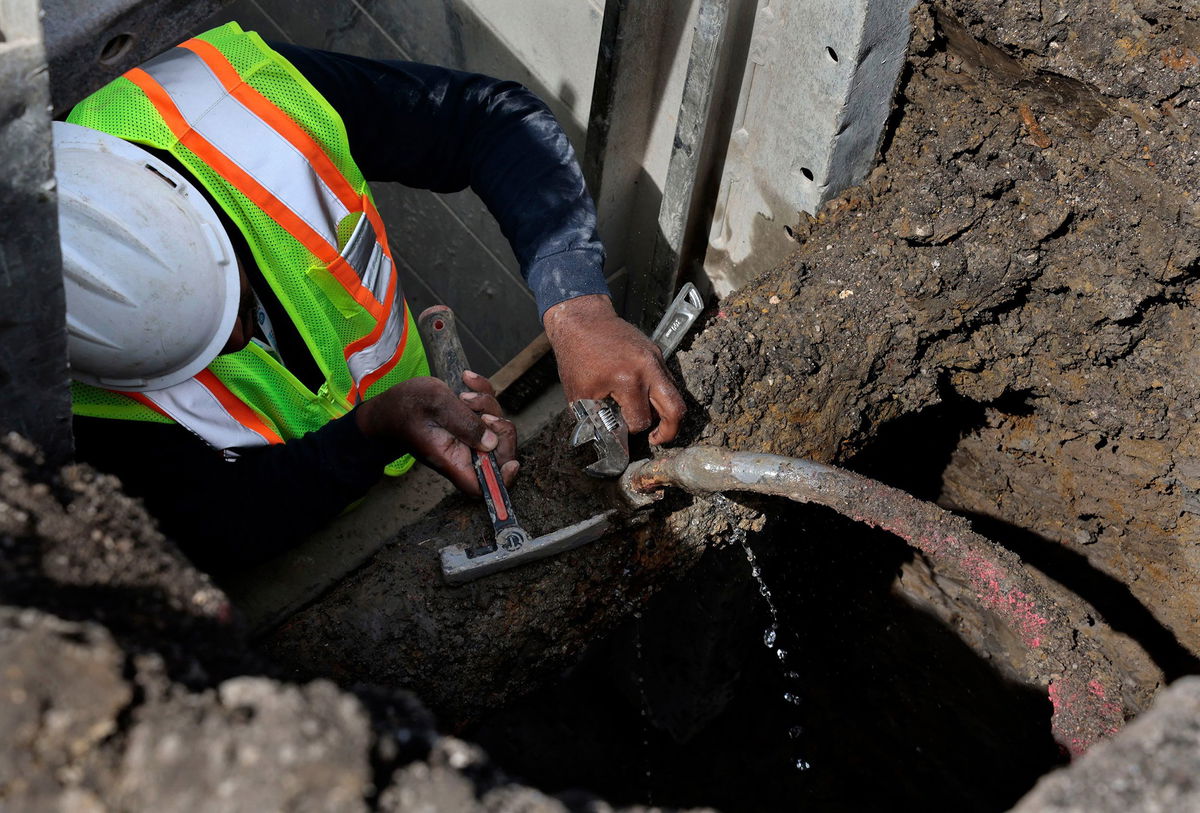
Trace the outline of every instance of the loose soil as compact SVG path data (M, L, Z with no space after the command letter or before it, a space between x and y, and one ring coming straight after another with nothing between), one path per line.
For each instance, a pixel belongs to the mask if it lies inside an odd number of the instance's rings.
M1078 591L1102 585L1132 597L1109 600L1113 623L1150 637L1169 673L1192 669L1199 643L1196 539L1200 538L1196 422L1200 191L1196 131L1200 124L1200 11L1191 3L1094 0L1079 3L954 1L917 7L917 31L880 168L821 215L792 227L800 245L791 261L723 302L721 317L681 359L696 418L687 439L849 463L896 426L886 463L900 486L918 471L945 505L988 520L987 527Z
M592 797L579 791L556 799L511 781L478 747L438 733L432 716L414 696L400 688L359 685L341 688L327 680L298 683L284 679L280 669L253 652L225 595L163 538L139 504L123 495L116 480L82 466L46 471L31 446L14 436L0 440L0 691L0 809L18 811L190 810L525 810L548 813L590 808Z
M163 807L178 799L219 807L225 792L262 808L312 807L588 809L596 800L565 790L580 785L615 800L752 809L866 806L1005 809L1071 749L1048 729L1056 675L1030 676L1027 649L997 626L966 588L893 538L816 510L741 497L732 517L708 501L675 494L609 540L453 591L441 586L433 538L482 534L478 505L454 499L264 641L249 646L222 591L185 561L110 480L80 468L46 473L19 443L0 456L0 651L0 716L11 743L0 756L0 803L17 808ZM1058 640L1089 637L1123 679L1125 711L1142 709L1165 680L1200 670L1200 438L1194 405L1200 395L1200 177L1200 12L1190 0L942 0L917 4L913 45L876 172L813 219L789 225L798 247L790 261L724 301L676 364L692 410L680 443L709 443L842 463L973 517L977 528L1017 552L1064 603L1087 602ZM531 445L514 499L535 535L614 506L613 498L577 473L561 423ZM762 657L763 609L731 530L749 530L782 612L795 680ZM447 728L470 731L493 755L438 732L414 691ZM560 795L556 799L508 781L513 771ZM783 708L778 698L795 686L803 703ZM812 760L812 771L786 772L797 757Z

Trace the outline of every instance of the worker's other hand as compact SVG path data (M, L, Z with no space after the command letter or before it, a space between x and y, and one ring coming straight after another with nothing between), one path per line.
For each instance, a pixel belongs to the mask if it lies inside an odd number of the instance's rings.
M517 438L515 426L504 418L490 381L485 377L469 371L462 378L471 391L457 397L443 381L430 377L413 378L395 385L360 405L355 412L359 427L367 437L395 445L397 457L408 452L447 478L462 492L476 496L482 496L471 458L472 449L481 453L494 450L506 485L511 485L520 466L514 458Z
M663 444L675 439L686 406L665 366L660 350L649 338L616 314L608 297L602 294L577 297L555 305L546 311L543 322L557 358L559 373L567 400L613 398L620 406L629 429L636 433L650 428L655 412L659 422L649 437L650 443Z

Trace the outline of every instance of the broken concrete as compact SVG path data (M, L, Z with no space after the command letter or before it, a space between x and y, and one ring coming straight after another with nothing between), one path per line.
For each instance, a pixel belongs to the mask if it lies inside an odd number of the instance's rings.
M1146 813L1200 809L1200 693L1200 678L1190 677L1178 681L1160 694L1153 707L1131 724L1121 736L1098 747L1069 769L1056 772L1041 780L1033 791L1014 808L1013 813L1123 813L1134 810Z

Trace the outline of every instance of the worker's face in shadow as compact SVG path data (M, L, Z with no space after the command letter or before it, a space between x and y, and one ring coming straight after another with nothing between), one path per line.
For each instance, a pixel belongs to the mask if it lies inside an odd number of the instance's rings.
M222 349L221 354L235 352L242 349L248 345L254 333L256 317L256 306L255 297L240 259L238 265L240 280L240 299L238 313L233 329L228 340Z

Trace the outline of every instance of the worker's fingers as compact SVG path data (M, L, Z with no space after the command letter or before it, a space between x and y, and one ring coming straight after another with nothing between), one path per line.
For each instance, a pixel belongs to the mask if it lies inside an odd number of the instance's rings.
M559 303L547 310L543 322L557 358L566 400L614 398L619 405L630 432L639 433L651 428L657 412L659 424L649 439L655 443L664 443L675 438L686 407L664 363L661 351L648 337L617 316L606 296L582 296Z
M463 381L471 390L495 397L496 393L494 387L488 378L472 371L468 370L463 373Z
M617 401L630 432L637 433L644 431L650 427L653 417L646 387L637 379L630 381L622 381L619 388L613 388L612 397Z
M429 454L420 456L423 462L451 482L453 486L461 492L470 496L483 496L469 453L465 456L450 454ZM464 448L459 444L458 449Z
M680 393L669 378L652 383L649 392L649 400L659 418L658 424L649 436L650 443L658 445L668 443L676 437L681 422L686 410L686 405Z
M488 428L496 434L498 441L494 451L501 467L514 460L517 443L517 432L514 424L502 418L489 414L483 414L482 419Z
M493 395L476 392L468 392L460 395L460 397L475 413L488 414L497 417L504 417L502 409L498 401Z
M519 461L512 460L502 466L501 471L503 480L506 486L511 486L515 480L520 467Z
M478 496L480 492L472 460L472 450L484 453L498 449L502 464L511 461L515 450L515 428L508 422L490 415L492 426L483 420L483 410L500 411L492 395L479 393L481 413L455 395L445 383L433 377L418 377L395 385L383 393L366 401L355 410L355 420L367 438L393 445L397 454L411 453L444 476L463 492Z
M434 418L436 422L455 438L476 451L483 452L493 451L499 443L499 436L483 422L480 415L460 399L451 399L441 404Z

